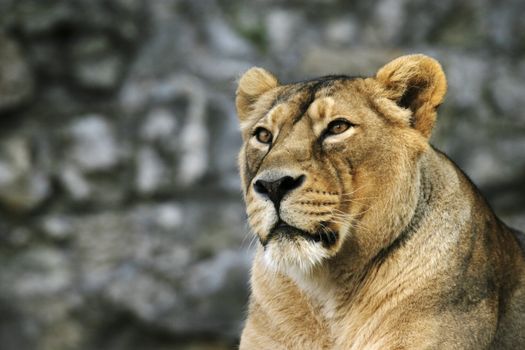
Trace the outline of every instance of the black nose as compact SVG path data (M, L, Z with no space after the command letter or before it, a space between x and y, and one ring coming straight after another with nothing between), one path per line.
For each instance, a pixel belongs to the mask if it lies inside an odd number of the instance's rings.
M304 182L305 176L301 174L301 176L294 178L290 176L284 176L277 180L273 181L258 180L254 183L254 187L255 191L259 193L267 196L273 202L277 209L278 209L280 203L284 196L289 192L297 188Z

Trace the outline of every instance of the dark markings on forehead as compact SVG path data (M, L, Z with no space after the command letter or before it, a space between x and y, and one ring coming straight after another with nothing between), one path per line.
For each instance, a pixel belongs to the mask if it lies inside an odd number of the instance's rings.
M305 80L291 83L292 84L296 85L301 84L307 84L311 83L318 84L325 84L325 86L332 84L335 82L338 82L358 79L360 78L364 78L365 77L361 76L339 75L328 75L320 77Z
M301 101L297 112L293 117L293 124L295 124L301 120L310 105L315 99L317 93L324 89L327 94L330 94L330 89L334 87L336 83L363 78L359 76L337 75L329 75L303 81L296 82L288 84L288 88L276 98L272 104L272 107L280 103L286 102L297 96L298 94L305 95L305 98Z

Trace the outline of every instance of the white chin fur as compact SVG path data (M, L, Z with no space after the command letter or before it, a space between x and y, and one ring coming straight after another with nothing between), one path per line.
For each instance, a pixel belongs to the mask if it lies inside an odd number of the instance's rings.
M307 274L311 272L313 268L320 265L324 260L330 256L329 252L325 249L319 243L308 241L299 237L289 239L271 240L265 248L264 255L264 261L269 269L289 275L300 273Z

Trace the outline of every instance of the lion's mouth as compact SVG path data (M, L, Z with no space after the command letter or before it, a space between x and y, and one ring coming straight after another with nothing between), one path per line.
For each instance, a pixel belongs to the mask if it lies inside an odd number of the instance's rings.
M261 243L265 246L273 239L279 238L290 239L296 237L301 237L307 240L314 242L321 242L325 247L329 247L335 244L338 238L338 233L324 226L322 222L320 225L320 229L314 233L305 231L298 228L290 225L280 219L273 227L267 237Z

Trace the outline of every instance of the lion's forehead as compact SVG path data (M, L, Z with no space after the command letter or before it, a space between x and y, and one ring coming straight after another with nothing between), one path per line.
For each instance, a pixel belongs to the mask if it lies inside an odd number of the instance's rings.
M254 109L254 117L251 121L250 126L263 122L271 126L281 126L287 123L296 124L306 116L314 123L338 113L342 114L349 113L356 109L368 107L366 92L362 87L364 82L361 78L342 76L328 76L305 82L286 85L274 92L265 99L260 99L260 105Z

